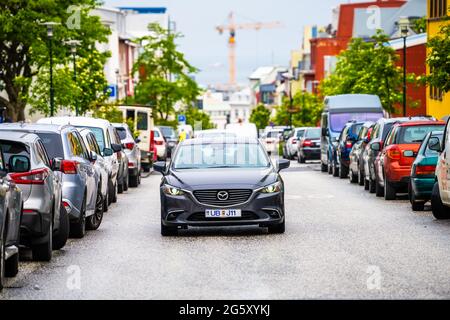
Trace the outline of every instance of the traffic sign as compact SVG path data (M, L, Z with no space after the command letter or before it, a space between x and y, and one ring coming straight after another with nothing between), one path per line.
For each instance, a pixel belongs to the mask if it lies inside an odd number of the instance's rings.
M182 123L186 122L186 116L184 115L178 115L178 122Z

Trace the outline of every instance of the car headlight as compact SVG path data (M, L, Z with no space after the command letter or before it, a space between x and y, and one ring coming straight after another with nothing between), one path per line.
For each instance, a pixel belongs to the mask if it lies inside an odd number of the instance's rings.
M281 182L277 182L268 186L267 186L260 191L263 193L268 193L268 194L272 193L276 193L281 191L282 190L282 186Z
M163 187L163 191L166 195L175 196L179 196L184 195L184 193L181 189L168 185L164 185Z

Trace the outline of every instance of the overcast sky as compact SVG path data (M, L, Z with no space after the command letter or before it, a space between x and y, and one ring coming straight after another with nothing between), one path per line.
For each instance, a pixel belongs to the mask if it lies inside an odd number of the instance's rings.
M248 30L238 31L237 38L237 51L238 81L245 84L249 75L256 67L275 64L285 66L289 61L290 51L299 47L302 35L303 26L312 24L325 25L331 22L332 10L337 4L351 2L347 0L204 0L104 0L106 6L144 6L167 7L171 19L176 21L178 31L183 33L184 37L180 42L180 49L185 53L192 64L203 71L197 75L197 80L202 84L226 83L228 79L228 61L227 34L220 36L214 27L224 23L230 11L235 11L237 22L246 22L259 21L263 22L278 21L282 23L284 27L280 29L256 31ZM353 0L352 2L362 2Z

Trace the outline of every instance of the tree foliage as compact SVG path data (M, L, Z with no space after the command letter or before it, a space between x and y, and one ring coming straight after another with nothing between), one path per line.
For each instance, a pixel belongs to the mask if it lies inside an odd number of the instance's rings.
M326 95L351 94L373 94L379 96L385 110L392 113L395 112L394 104L401 102L403 98L402 94L403 74L402 68L396 66L395 63L398 59L398 56L393 48L386 45L390 38L379 31L376 35L372 37L372 41L368 42L358 38L351 41L347 50L343 51L339 56L335 72L322 82L321 87L321 94ZM415 76L413 75L408 75L408 81L413 83Z
M214 129L215 125L211 122L210 116L197 108L198 107L190 106L184 110L179 112L179 114L184 114L186 117L186 124L191 125L194 129L199 127L200 124L202 130Z
M57 5L54 1L42 0L10 0L0 2L0 81L6 92L6 98L0 97L0 105L6 107L8 116L15 121L25 119L25 107L28 101L35 102L38 108L42 107L44 111L49 108L43 106L42 94L46 86L49 90L49 85L42 86L41 98L30 95L30 88L35 77L43 77L40 81L44 83L49 58L47 28L40 23L52 21L61 24L54 27L53 49L55 65L67 65L70 58L70 48L64 45L64 41L72 39L81 41L78 51L78 56L82 59L89 59L96 42L105 42L110 31L102 24L99 17L91 15L90 11L100 4L97 0L58 0ZM71 88L71 83L67 81L69 72L68 68L60 67L57 72L56 78L64 83L55 83L55 88ZM66 97L57 97L58 102L67 104ZM90 64L86 62L86 68L91 68Z
M271 113L263 104L259 104L256 108L254 108L251 114L250 118L250 122L255 124L256 126L259 130L263 129L267 126L269 125L270 117L271 117Z
M323 110L322 102L320 98L313 94L305 92L299 92L294 96L293 105L299 111L292 114L292 125L295 127L315 127L320 122L320 118ZM272 120L274 124L282 126L289 125L290 123L291 114L289 113L290 103L289 99L284 99L283 105L278 107L276 115Z
M136 87L136 92L135 101L140 104L151 106L157 115L156 118L166 122L175 111L174 107L178 102L185 106L191 106L196 100L200 92L198 85L190 76L198 71L196 68L189 64L182 53L177 50L176 40L182 36L178 33L171 33L157 24L149 24L150 35L144 37L138 40L143 45L143 49L134 67L134 71L140 73L140 81Z
M447 25L442 26L439 34L435 37L431 38L428 42L428 47L430 48L430 52L427 58L427 63L430 69L430 74L427 78L429 84L436 87L440 89L444 92L448 92L450 89L450 24L445 24Z

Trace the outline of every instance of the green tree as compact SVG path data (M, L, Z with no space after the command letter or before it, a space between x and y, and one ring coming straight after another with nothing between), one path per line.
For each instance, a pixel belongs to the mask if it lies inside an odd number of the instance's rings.
M136 92L135 101L140 104L152 106L155 111L155 118L159 121L166 122L175 112L174 107L178 102L186 106L191 106L196 100L201 91L196 82L192 79L191 75L199 71L194 67L185 59L184 54L178 51L176 41L182 35L178 33L171 33L157 24L149 24L150 35L144 37L138 40L143 45L143 49L134 67L134 71L140 73L140 81L136 87Z
M348 49L339 54L336 70L326 79L322 82L320 91L324 95L352 94L374 94L379 96L385 110L392 113L395 112L394 104L402 102L402 92L403 74L402 69L394 64L398 60L398 56L393 48L384 44L390 39L379 30L376 35L372 37L372 41L366 41L362 39L353 39L349 45ZM416 75L408 75L408 81L413 82Z
M428 41L428 47L430 48L430 52L427 58L427 63L430 69L430 75L426 78L429 84L436 87L440 89L444 92L448 92L450 89L450 23L441 27L439 34Z
M314 127L319 123L323 108L321 99L317 96L313 94L305 92L299 92L294 96L293 105L298 111L292 114L292 125L295 127ZM289 113L290 103L289 99L285 98L283 105L277 108L277 112L275 116L272 120L276 125L284 126L290 124L291 114Z
M7 115L14 121L25 120L25 107L29 99L33 101L40 101L37 105L42 105L42 100L29 94L35 76L40 76L45 80L49 57L47 31L41 23L51 21L61 23L54 28L53 49L55 66L68 64L70 57L70 48L64 45L64 41L71 39L82 41L77 51L79 57L89 59L89 55L96 43L106 41L110 30L102 25L99 17L91 15L90 11L100 4L97 0L60 0L56 3L48 0L13 0L0 2L0 81L6 92L6 98L0 97L0 105L7 109ZM64 79L68 77L69 70L62 67L58 69L57 79ZM55 84L56 87L71 88L70 82L64 80L62 84ZM57 101L66 103L66 97L59 97ZM49 89L48 84L43 87Z
M271 117L271 113L263 104L259 104L252 112L250 118L250 122L255 124L256 126L259 130L263 129L267 126L269 125L270 117Z

